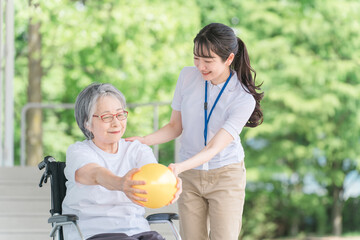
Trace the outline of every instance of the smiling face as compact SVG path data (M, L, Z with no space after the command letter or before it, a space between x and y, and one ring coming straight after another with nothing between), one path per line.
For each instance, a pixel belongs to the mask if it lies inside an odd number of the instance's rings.
M221 58L221 57L214 53L215 52L210 51L209 56L203 56L205 57L194 55L194 64L200 72L201 73L204 80L211 81L213 85L214 84L219 84L225 82L228 77L230 74L230 67L229 67L234 57L234 53L231 53L228 59L224 62Z
M118 120L115 116L112 121L106 123L99 117L93 117L91 122L91 126L87 128L92 132L94 136L93 141L98 147L106 152L112 153L116 153L118 148L118 142L121 138L125 132L126 128L127 119ZM116 114L120 112L124 111L123 107L118 99L112 96L105 96L99 98L95 107L94 114L100 116L107 114Z

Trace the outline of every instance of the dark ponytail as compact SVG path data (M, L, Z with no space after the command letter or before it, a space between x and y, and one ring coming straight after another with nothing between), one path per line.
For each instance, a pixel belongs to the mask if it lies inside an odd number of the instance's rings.
M264 92L256 92L261 91L260 86L263 84L255 85L256 72L251 66L249 56L245 45L241 39L237 37L231 28L221 23L211 23L203 28L194 39L194 55L202 57L212 57L210 53L211 51L217 54L225 62L231 53L236 54L231 65L232 69L237 72L238 79L245 90L254 97L256 104L255 108L253 112L245 126L250 127L255 127L259 125L263 122L263 115L260 106L260 102L264 96Z
M262 111L260 107L260 102L264 96L263 92L258 93L257 90L259 91L261 90L260 86L263 84L256 85L255 83L256 75L256 71L251 67L248 53L246 47L244 43L241 39L237 37L238 46L238 50L231 65L232 69L236 71L240 82L241 82L243 87L246 86L245 91L249 92L254 98L256 102L255 108L253 112L245 126L250 127L255 127L259 125L263 122L263 116Z

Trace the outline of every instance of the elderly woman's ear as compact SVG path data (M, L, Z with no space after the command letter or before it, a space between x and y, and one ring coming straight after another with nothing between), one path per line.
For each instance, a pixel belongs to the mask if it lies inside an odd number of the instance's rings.
M90 139L94 138L93 137L92 131L91 128L91 124L90 126L89 122L85 122L84 124L85 128L88 133L89 140Z
M91 127L89 123L87 122L85 122L84 125L86 129L90 132L91 132L91 128L89 127Z

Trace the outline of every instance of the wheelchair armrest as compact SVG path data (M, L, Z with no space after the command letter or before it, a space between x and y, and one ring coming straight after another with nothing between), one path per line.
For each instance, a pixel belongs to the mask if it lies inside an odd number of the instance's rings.
M63 215L56 215L52 216L48 219L48 223L58 223L71 222L75 222L79 219L77 215L69 214L65 214Z
M152 214L146 217L146 218L149 222L152 221L156 221L167 220L165 221L179 220L179 218L178 214L174 213L155 213L157 214Z
M146 217L147 220L149 224L156 224L167 223L171 227L173 234L174 232L175 237L177 240L181 240L181 237L174 224L172 220L179 220L179 218L178 214L174 213L155 213L157 214L152 214Z
M64 214L62 215L56 215L52 216L48 219L48 223L52 223L53 228L52 229L50 233L50 237L55 237L57 231L59 231L59 228L63 226L64 225L71 224L75 225L76 228L79 234L81 240L84 240L84 238L79 227L77 223L78 218L79 219L77 215L71 214Z

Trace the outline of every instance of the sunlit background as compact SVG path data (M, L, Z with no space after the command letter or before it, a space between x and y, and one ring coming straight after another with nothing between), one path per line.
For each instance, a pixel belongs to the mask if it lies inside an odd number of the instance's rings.
M266 95L261 103L264 115L264 123L255 129L243 129L241 137L246 153L247 180L246 198L241 239L268 239L294 237L301 239L307 236L360 236L360 30L360 2L356 0L181 0L162 1L158 0L135 0L73 1L69 0L33 1L17 0L15 4L15 51L14 102L15 106L14 165L37 165L47 154L65 162L65 151L70 144L84 139L75 122L72 106L78 93L87 85L94 82L110 82L123 92L129 105L128 127L125 136L146 135L169 120L171 111L170 105L178 76L182 68L193 64L192 46L195 35L204 26L212 22L220 22L231 26L239 37L246 43L253 68L257 71L256 80ZM176 145L175 141L155 147L160 162L167 165L175 160ZM21 128L23 122L27 129Z

